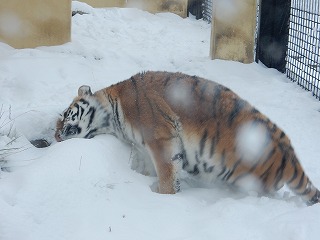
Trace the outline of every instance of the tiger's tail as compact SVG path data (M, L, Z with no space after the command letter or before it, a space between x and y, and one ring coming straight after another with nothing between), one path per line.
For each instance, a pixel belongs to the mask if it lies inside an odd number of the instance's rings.
M296 195L301 196L302 199L305 200L307 205L312 205L318 203L320 203L320 192L312 183L304 171L292 148L290 148L286 155L287 159L291 163L287 165L289 174L287 175L287 179L286 183L287 185Z

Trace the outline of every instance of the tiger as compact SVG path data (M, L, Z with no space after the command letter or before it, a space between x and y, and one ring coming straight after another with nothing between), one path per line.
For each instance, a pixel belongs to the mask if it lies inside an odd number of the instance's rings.
M135 75L123 81L92 93L91 88L85 85L78 88L78 95L57 120L55 138L59 142L72 138L85 138L89 139L100 134L111 134L140 152L154 168L157 176L157 192L163 194L174 194L180 191L180 173L184 171L193 176L201 176L219 180L227 185L238 188L245 188L248 183L256 186L254 190L259 193L268 195L276 192L286 185L308 205L320 203L320 191L314 186L305 173L296 155L288 137L278 126L249 103L228 88L216 82L199 77L176 72L147 71Z

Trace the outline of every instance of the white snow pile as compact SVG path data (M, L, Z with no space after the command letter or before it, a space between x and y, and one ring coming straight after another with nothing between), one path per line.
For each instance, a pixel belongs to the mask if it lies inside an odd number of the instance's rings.
M140 71L153 70L178 71L207 78L228 86L267 115L289 135L305 170L316 186L320 187L320 103L281 74L260 64L243 64L234 62L209 59L210 25L192 18L183 19L170 13L152 14L135 9L94 9L87 5L76 2L75 8L89 14L76 14L72 19L72 42L59 46L16 50L0 42L0 105L7 114L11 108L10 118L18 137L11 142L12 135L0 134L0 148L9 143L9 147L20 149L7 157L0 173L0 240L55 240L59 239L76 240L86 239L176 240L180 239L197 240L201 239L296 240L318 239L320 235L320 204L307 207L284 189L272 197L236 193L224 186L206 185L184 175L182 183L182 191L174 195L161 195L150 190L157 178L139 174L130 168L131 149L112 136L101 135L89 140L76 138L56 144L53 137L56 119L76 95L78 87L84 84L91 86L94 91L130 77ZM46 148L36 148L28 142L35 139L44 139L53 144ZM0 120L0 126L7 119L3 116ZM249 143L256 140L254 135ZM0 128L4 133L7 128Z

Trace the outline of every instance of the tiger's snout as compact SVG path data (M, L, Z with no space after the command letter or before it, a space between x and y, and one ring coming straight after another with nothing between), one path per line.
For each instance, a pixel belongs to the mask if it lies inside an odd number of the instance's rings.
M56 131L55 136L55 138L57 142L61 142L62 140L61 136L60 135L60 131Z

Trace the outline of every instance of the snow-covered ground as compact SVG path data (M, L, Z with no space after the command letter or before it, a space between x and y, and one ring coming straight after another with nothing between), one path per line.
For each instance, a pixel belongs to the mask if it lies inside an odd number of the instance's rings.
M0 157L5 155L10 172L0 171L0 240L39 240L126 239L149 240L180 239L197 240L201 239L296 240L318 239L320 235L320 204L308 208L284 189L273 197L258 197L253 194L241 195L221 186L213 186L198 182L185 175L182 184L182 191L175 195L162 195L152 192L150 186L155 184L156 178L141 175L130 168L130 148L112 136L102 135L90 140L74 139L59 143L53 141L55 120L71 101L80 85L87 84L96 90L125 79L140 71L149 70L178 71L207 78L228 86L267 115L289 135L306 171L316 186L320 187L320 103L281 74L260 64L246 64L209 59L210 24L190 18L184 19L172 14L164 13L155 15L135 9L93 9L86 5L75 2L73 7L88 13L84 15L75 15L72 20L72 42L60 46L18 50L0 43L0 108L0 148L12 148L11 152L0 151ZM53 143L49 148L38 149L32 146L28 140L44 138ZM12 145L8 144L16 134L20 136ZM13 122L16 132L9 130ZM9 137L4 135L10 131Z

